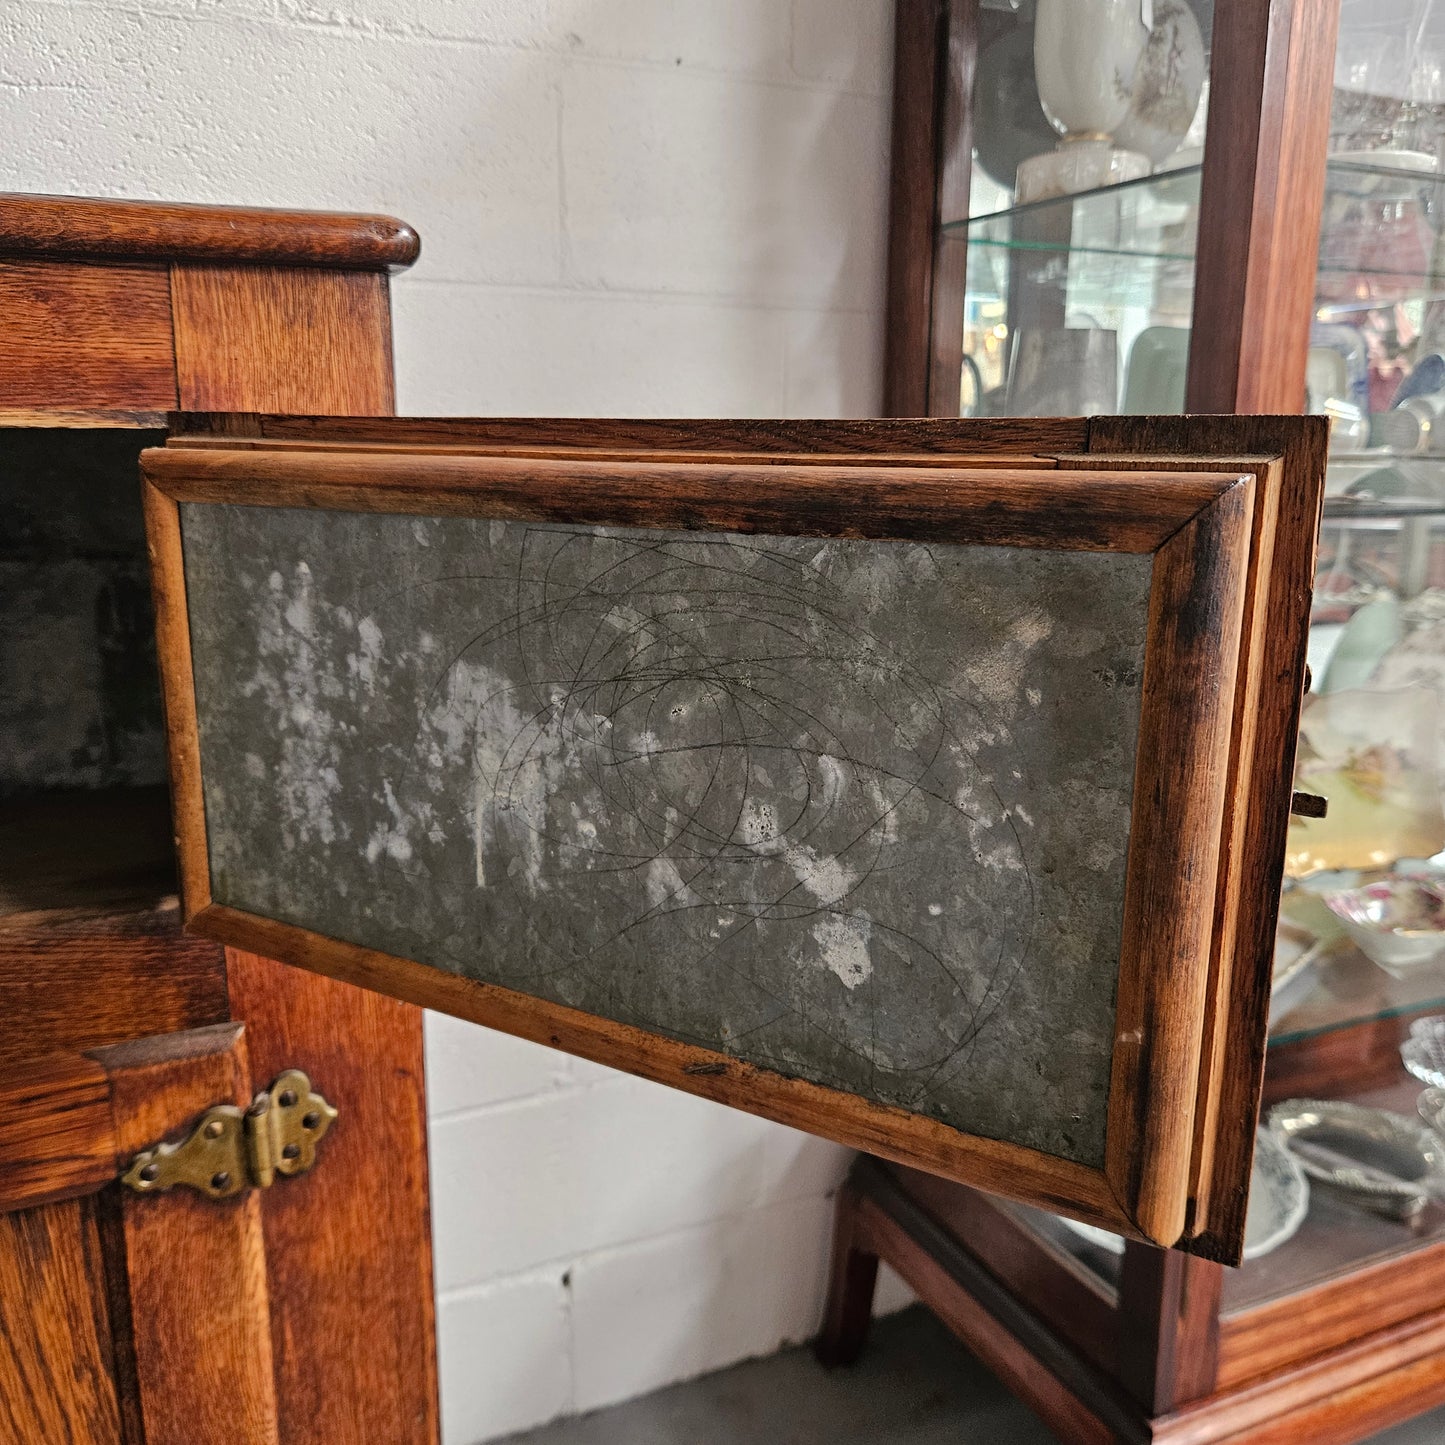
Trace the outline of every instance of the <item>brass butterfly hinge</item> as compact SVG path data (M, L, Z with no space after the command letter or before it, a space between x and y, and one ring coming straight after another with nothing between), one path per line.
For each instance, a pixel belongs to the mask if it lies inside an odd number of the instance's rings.
M121 1177L121 1182L135 1191L149 1193L184 1185L216 1199L224 1199L250 1188L268 1188L278 1176L294 1176L310 1170L316 1161L317 1147L338 1111L313 1089L307 1075L299 1070L287 1070L245 1110L228 1103L208 1108L182 1143L161 1143L139 1153Z

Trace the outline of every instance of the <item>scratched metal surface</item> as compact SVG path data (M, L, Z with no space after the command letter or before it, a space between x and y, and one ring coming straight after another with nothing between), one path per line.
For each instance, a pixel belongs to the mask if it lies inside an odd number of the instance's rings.
M217 901L636 1025L1084 1163L1101 1164L1150 558L1117 555L570 527L189 504L182 511L213 889Z

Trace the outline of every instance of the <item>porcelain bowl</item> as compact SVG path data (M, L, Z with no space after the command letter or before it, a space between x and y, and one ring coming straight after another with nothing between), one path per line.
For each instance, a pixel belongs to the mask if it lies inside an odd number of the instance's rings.
M1445 948L1445 888L1435 882L1407 877L1378 881L1326 898L1327 907L1338 917L1359 949L1382 969L1401 978L1434 960Z

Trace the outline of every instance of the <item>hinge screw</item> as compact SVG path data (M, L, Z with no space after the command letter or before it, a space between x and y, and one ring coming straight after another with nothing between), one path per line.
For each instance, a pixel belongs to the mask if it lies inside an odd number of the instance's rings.
M299 1145L291 1143L284 1146L282 1150L282 1156L284 1159L291 1160L299 1157L301 1151Z
M278 1101L283 1108L289 1108L294 1106L297 1101L296 1093L292 1090L288 1089L280 1093Z
M139 1178L145 1182L152 1182L159 1176L159 1166L153 1162L143 1166L139 1173Z
M206 1124L204 1131L205 1136L212 1139L220 1137L224 1130L223 1122L217 1119L214 1119Z
M213 1175L211 1179L211 1184L212 1188L218 1191L223 1190L229 1185L231 1178L229 1172L221 1171Z
M319 1124L321 1120L321 1115L316 1111L310 1111L302 1119L303 1127L309 1130L314 1130Z

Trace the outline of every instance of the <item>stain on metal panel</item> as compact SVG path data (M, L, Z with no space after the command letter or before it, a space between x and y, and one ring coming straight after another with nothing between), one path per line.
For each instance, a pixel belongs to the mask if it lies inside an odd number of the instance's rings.
M692 1042L1085 1164L1101 1164L1151 558L1111 554L575 527L189 504L182 511L213 890L219 902Z

